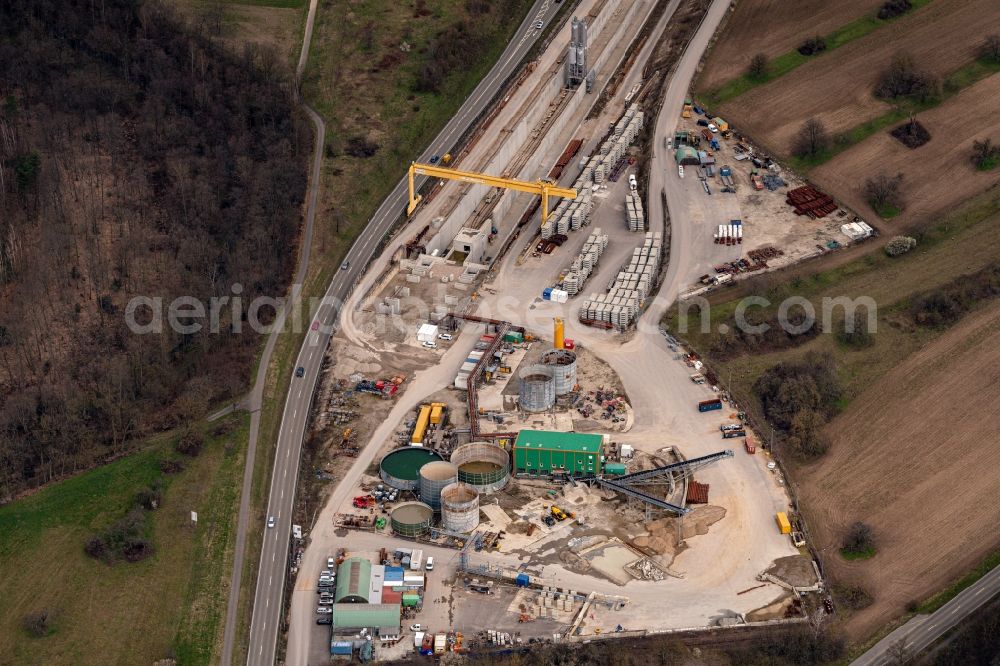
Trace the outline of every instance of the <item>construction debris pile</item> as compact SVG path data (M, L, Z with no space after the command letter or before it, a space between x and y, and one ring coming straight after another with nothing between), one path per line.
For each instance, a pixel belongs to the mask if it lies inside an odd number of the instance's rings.
M785 202L794 208L797 215L805 215L812 219L819 219L837 210L837 206L832 197L807 184L789 191Z
M599 418L603 420L609 420L613 423L625 422L628 405L624 397L613 391L600 388L579 395L574 403L574 407L583 418ZM627 447L630 452L633 448Z
M623 331L639 317L647 297L655 284L659 269L663 235L659 232L647 232L644 243L635 249L629 263L624 266L610 284L608 292L604 294L591 294L590 298L584 301L579 310L579 320L583 323L601 328L617 328Z
M637 579L642 580L661 581L666 577L666 573L650 559L643 558L624 566L625 571Z
M775 191L780 188L787 186L787 182L779 176L770 174L765 174L763 177L763 185L770 191Z
M580 253L574 260L562 281L562 290L571 296L578 293L597 265L601 255L608 245L609 236L596 227L594 232L589 236Z

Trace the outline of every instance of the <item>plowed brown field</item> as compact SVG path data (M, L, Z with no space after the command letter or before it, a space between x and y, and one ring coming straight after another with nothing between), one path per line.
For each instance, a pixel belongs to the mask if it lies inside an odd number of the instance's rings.
M1000 170L982 172L975 170L970 161L973 141L987 137L1000 138L1000 117L995 113L1000 107L1000 75L993 75L966 89L940 106L918 115L918 119L931 133L932 141L913 151L885 132L879 132L812 171L810 176L819 186L836 193L844 203L872 220L877 219L867 203L861 189L864 180L882 171L903 174L904 211L897 217L877 224L897 231L914 223L933 219L940 213L961 203L1000 180Z
M710 90L744 73L752 55L762 52L772 58L796 48L808 37L827 34L867 13L872 13L884 0L839 0L833 3L826 0L800 0L794 3L783 0L740 0L736 5L709 57L698 84L699 90Z
M863 639L904 611L909 601L925 599L963 574L1000 545L1000 502L1000 450L995 433L1000 411L1000 302L973 314L902 363L850 404L827 428L833 442L830 452L818 463L799 470L795 475L800 500L815 546L825 552L826 573L836 582L864 584L874 593L874 605L847 618L844 626L853 639ZM878 542L878 553L870 560L847 562L838 553L844 527L858 519L873 526Z
M820 57L767 84L755 88L715 109L739 130L743 131L776 153L787 154L792 138L807 118L819 117L832 134L840 133L890 110L889 105L873 97L872 93L876 80L897 52L909 52L920 66L942 77L974 59L981 41L1000 24L1000 3L995 0L935 0L930 4L828 54ZM762 43L768 41L765 33L760 38ZM971 122L972 118L964 118L958 122Z

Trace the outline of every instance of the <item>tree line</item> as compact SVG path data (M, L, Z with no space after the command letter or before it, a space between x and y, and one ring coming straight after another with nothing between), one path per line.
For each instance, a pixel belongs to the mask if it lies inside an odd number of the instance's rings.
M229 53L156 0L13 0L0 4L0 503L22 490L128 452L139 438L203 414L211 405L244 392L259 339L246 325L239 335L186 334L134 335L126 326L122 311L133 295L160 296L165 304L182 295L203 300L231 294L232 284L241 284L244 303L259 295L279 296L285 292L293 267L311 136L295 107L285 73L272 52L250 45L240 54Z

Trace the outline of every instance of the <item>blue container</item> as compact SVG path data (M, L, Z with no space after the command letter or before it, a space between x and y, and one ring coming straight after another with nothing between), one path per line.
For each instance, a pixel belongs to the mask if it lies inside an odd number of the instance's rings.
M352 642L346 641L337 641L331 643L330 652L331 655L344 655L351 656L353 651L353 646Z
M529 576L525 573L521 573L517 575L515 581L516 585L520 587L528 587L530 582Z

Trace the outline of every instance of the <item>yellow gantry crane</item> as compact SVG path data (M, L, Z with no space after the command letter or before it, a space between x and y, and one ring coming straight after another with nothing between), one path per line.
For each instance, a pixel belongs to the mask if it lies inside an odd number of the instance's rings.
M544 180L529 182L472 172L467 172L449 168L413 162L408 170L409 202L406 215L411 215L422 198L415 192L414 179L417 174L433 177L503 188L540 195L542 199L542 225L547 222L549 215L549 205L548 201L550 197L561 197L569 199L576 199L577 191L571 188L564 188Z

